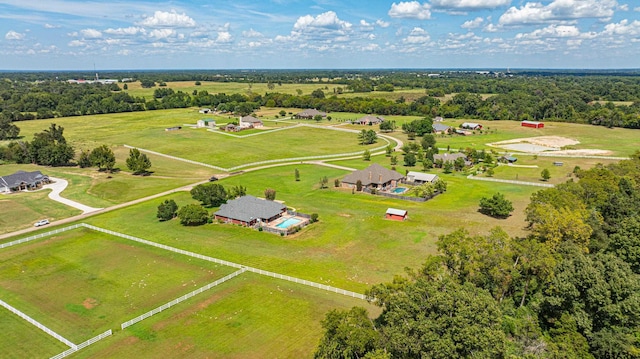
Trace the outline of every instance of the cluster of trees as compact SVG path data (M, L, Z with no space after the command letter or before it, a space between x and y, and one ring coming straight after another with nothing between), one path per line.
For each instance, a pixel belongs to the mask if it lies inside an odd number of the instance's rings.
M634 358L640 351L640 196L640 151L629 160L578 172L579 182L572 181L535 193L525 211L530 233L525 237L512 237L497 226L487 234L473 236L462 229L440 237L436 243L440 254L428 257L423 267L396 278L390 283L375 285L367 293L373 303L383 310L373 321L365 309L335 310L328 313L322 324L326 332L315 354L315 358L452 358L456 357L597 358Z
M49 128L41 132L34 134L33 141L12 141L6 146L0 148L0 159L8 162L25 163L30 163L51 166L59 166L70 165L75 156L75 152L72 146L68 144L63 134L64 128L55 124L51 124Z
M375 131L376 130L367 130L363 129L359 134L358 132L358 141L360 145L366 145L373 144L377 142L377 135Z
M39 118L148 110L194 106L209 106L243 115L248 114L261 106L291 108L314 108L328 112L376 113L382 115L414 115L432 117L472 118L490 120L536 120L587 123L612 127L640 128L640 81L636 74L596 74L592 75L561 73L522 73L512 77L490 77L467 73L450 73L440 77L417 76L421 72L409 71L387 72L383 71L289 72L265 72L246 74L231 71L224 74L207 72L173 72L129 74L149 87L180 79L226 82L231 81L250 83L265 81L270 91L275 91L276 84L291 83L342 84L330 97L320 88L309 95L270 92L263 95L254 93L226 95L194 90L191 94L164 87L156 88L152 101L130 96L115 84L70 84L56 80L29 82L38 74L3 74L14 81L0 81L0 117L14 121ZM423 88L426 95L413 100L361 97L340 97L344 91L363 93L374 91L392 91L399 87L412 89ZM453 95L448 101L441 101L443 95ZM617 106L610 101L630 102ZM41 78L51 78L51 74L40 74Z

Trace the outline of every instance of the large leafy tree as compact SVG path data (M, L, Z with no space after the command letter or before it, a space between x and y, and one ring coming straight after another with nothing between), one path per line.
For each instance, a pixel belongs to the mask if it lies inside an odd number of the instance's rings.
M172 198L171 200L165 200L158 206L157 211L157 217L161 221L165 221L173 219L177 216L178 206Z
M132 171L134 175L142 174L146 174L151 166L151 162L147 155L141 152L136 148L132 148L129 152L129 156L126 161L127 168Z
M376 349L376 345L379 340L379 334L373 324L373 322L369 317L366 309L359 307L354 307L348 311L336 310L330 311L322 322L322 326L325 331L324 337L322 338L314 357L318 359L349 358L362 358L368 353Z
M512 202L506 199L503 194L499 193L495 193L492 197L485 197L481 198L480 203L480 207L479 211L484 214L488 215L492 217L501 218L505 218L509 216L514 210Z
M116 161L115 156L112 150L106 145L101 145L101 146L94 148L89 155L92 165L98 167L99 170L103 170L109 172L113 170Z
M207 183L195 186L190 192L192 198L201 202L203 206L208 207L217 207L227 202L228 195L225 189L222 185L215 183Z
M26 143L30 159L34 163L42 165L59 166L69 164L76 154L73 148L67 143L63 135L64 128L60 127L55 124L51 124L49 128L41 132L35 134L33 139L30 143Z
M20 132L19 127L12 123L10 119L0 115L0 140L3 140L17 138Z
M187 226L192 226L204 224L208 221L208 213L206 209L199 205L195 204L190 204L180 208L177 213L179 219L181 224Z

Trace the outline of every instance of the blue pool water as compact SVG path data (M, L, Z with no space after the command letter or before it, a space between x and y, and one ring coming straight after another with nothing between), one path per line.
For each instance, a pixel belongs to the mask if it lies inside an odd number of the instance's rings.
M398 187L394 189L393 189L392 193L400 194L401 193L405 192L407 189L408 188Z
M287 228L301 222L301 220L296 218L289 218L275 226L281 228Z

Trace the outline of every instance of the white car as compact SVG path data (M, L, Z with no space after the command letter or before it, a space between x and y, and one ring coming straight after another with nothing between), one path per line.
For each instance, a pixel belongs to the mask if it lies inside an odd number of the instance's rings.
M39 221L34 224L35 227L39 227L41 226L48 225L50 223L48 219L44 219Z

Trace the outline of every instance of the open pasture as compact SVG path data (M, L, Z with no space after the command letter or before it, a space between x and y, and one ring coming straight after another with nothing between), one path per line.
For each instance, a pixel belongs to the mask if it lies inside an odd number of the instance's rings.
M164 197L119 210L87 218L86 222L105 228L119 228L126 233L170 245L235 262L355 291L362 291L373 284L390 280L406 267L419 267L427 255L435 253L435 241L437 237L463 226L473 233L487 233L493 226L502 226L511 233L523 234L525 225L522 213L530 196L539 188L473 181L457 175L445 178L449 183L449 192L424 203L411 202L364 194L352 194L350 190L333 188L333 179L343 179L348 171L312 165L298 165L272 168L229 177L218 182L226 187L241 185L246 187L249 194L262 196L266 187L277 190L276 200L284 200L286 205L306 214L318 213L320 221L291 236L282 237L237 226L214 223L196 227L182 227L177 220L159 223L155 217L157 206ZM513 216L505 220L492 219L477 212L479 199L499 191L506 194L517 209ZM391 222L383 218L388 207L407 209L411 220L404 222ZM181 206L194 202L188 193L177 193L165 198L172 198ZM320 189L319 182L325 175L329 180L329 188ZM300 181L295 181L294 174L296 168L300 173Z
M363 301L325 292L315 289L261 276L247 272L175 307L150 318L86 349L78 354L79 358L165 357L169 353L181 357L203 358L207 357L226 358L263 358L267 357L290 358L311 358L322 335L321 321L327 311L338 308L347 309L353 306L363 306L376 313L378 309Z
M117 328L121 323L224 276L232 272L233 268L221 266L128 241L85 229L78 229L43 239L0 250L0 298L75 343L79 343L107 330Z
M184 123L195 123L198 118L192 109L183 109L107 115L76 117L37 121L25 121L25 125L21 127L25 136L30 137L32 133L44 130L52 122L64 127L67 140L76 146L86 148L86 143L97 144L120 145L125 144L214 165L224 167L231 167L259 161L362 151L384 145L382 141L375 145L359 146L356 134L340 131L301 127L244 138L236 138L200 129L184 128L177 131L165 131L166 127Z
M0 234L7 233L23 228L31 226L37 221L41 219L48 219L52 221L73 216L81 213L81 211L76 209L51 200L47 196L50 190L41 190L36 192L24 192L7 195L0 194Z
M4 308L0 308L0 341L0 351L2 358L11 359L37 358L44 357L49 358L67 349L67 346L22 319Z
M560 136L578 140L579 144L571 146L566 149L591 149L610 150L612 156L628 156L640 148L640 138L636 129L608 128L600 126L554 122L545 122L545 127L540 129L522 127L518 121L491 121L469 120L445 120L443 124L457 128L464 122L473 122L483 125L482 133L476 130L474 135L467 136L455 135L436 135L437 146L441 148L449 146L453 149L470 147L477 149L491 149L487 144L501 141L539 136ZM403 139L407 136L396 131L390 135ZM497 148L493 148L502 154L506 151Z
M201 85L196 86L194 81L175 81L173 82L166 82L166 87L141 88L140 82L127 83L127 91L131 96L144 97L150 101L153 97L154 91L159 88L170 88L176 91L182 91L191 94L194 90L201 91L207 91L211 94L224 93L230 95L236 93L248 95L251 94L257 94L262 95L266 93L281 93L294 95L298 95L298 90L302 91L302 95L308 95L316 89L321 89L328 95L333 93L334 89L345 85L339 85L319 83L315 84L291 84L283 83L281 86L276 83L274 89L270 90L267 83L250 83L201 81ZM122 88L125 85L121 83L118 85Z

